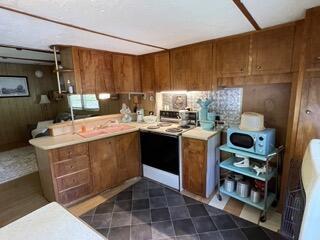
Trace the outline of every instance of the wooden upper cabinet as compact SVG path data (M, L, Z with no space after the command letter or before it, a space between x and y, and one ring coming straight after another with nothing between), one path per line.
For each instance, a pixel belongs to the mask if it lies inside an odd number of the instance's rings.
M190 59L191 55L191 52L189 47L182 47L180 48L174 49L170 51L171 56L170 60L171 78L171 84L172 90L187 90L188 86L189 79L191 76L191 63Z
M81 91L77 91L83 94L92 94L106 92L110 93L114 92L113 70L112 67L112 55L108 52L78 48L78 64L80 72L78 79L75 80L80 82L81 87Z
M155 89L154 85L155 79L155 68L154 55L152 54L147 54L149 55L144 55L140 57L141 75L141 84L142 90L143 92L147 92L154 91Z
M213 71L215 70L213 67L213 49L212 51L213 46L212 42L208 42L197 44L190 46L190 59L191 74L187 80L187 90L211 90L213 78Z
M127 55L123 54L114 54L112 55L113 61L113 72L114 76L115 88L116 92L136 92L141 91L140 67L138 56Z
M154 61L155 87L156 91L162 91L171 90L171 84L170 65L170 53L167 51L166 51L154 54Z
M256 75L259 74L273 74L286 73L291 72L292 64L293 49L294 33L294 24L290 24L290 25L273 29L262 31L257 32L252 34L252 74Z
M218 77L226 77L243 76L248 75L249 71L249 61L250 39L250 35L244 35L240 36L229 38L218 40L216 44L217 52L217 73Z
M309 27L308 30L308 44L307 51L306 68L320 68L320 35L319 37L320 29L320 8L318 7L312 9L308 11L307 12L306 18L307 20L306 25L307 23Z
M96 93L114 93L115 91L112 62L112 54L108 52L96 51L93 52L93 57L98 59L96 61L98 65L97 65L95 74L96 86Z

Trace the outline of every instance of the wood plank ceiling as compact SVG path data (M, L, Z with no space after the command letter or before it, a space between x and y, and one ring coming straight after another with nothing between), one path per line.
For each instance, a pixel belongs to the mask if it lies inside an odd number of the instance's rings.
M102 0L88 1L64 0L36 0L32 1L14 0L2 0L0 4L0 21L5 24L0 24L0 30L3 34L0 40L0 44L23 46L31 48L48 49L49 45L57 44L74 45L112 51L129 53L138 55L206 40L250 31L257 29L286 22L297 20L303 17L306 9L320 4L320 0L306 0L302 1L282 0L270 0L266 1L260 0L205 0L201 1L191 0L179 0L175 1L167 0L139 0L135 1L127 0L112 0L106 1ZM36 18L31 15L35 15L43 19ZM12 8L15 12L7 10ZM116 38L110 37L110 35L118 37Z

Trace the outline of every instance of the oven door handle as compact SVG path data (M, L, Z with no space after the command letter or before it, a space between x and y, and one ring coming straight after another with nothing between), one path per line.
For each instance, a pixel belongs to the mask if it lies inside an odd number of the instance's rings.
M164 133L160 133L152 131L149 131L144 129L140 129L141 132L151 134L159 135L163 135L169 137L178 139L179 137L179 135L173 135Z
M253 137L253 149L256 154L256 137Z

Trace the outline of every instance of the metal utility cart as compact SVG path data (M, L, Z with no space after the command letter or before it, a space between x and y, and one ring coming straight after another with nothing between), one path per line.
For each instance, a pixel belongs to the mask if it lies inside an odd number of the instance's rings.
M223 200L222 199L221 193L232 197L261 210L262 213L259 220L263 222L266 221L266 213L271 204L276 200L278 192L278 178L279 160L282 155L284 149L283 145L270 154L266 156L256 154L248 152L235 149L228 147L226 144L219 147L220 150L225 152L232 153L233 156L221 162L220 163L220 158L217 159L219 168L218 174L219 174L218 188L218 192L217 196L219 201ZM220 172L220 168L236 173L255 179L265 182L264 191L264 198L260 202L256 203L251 201L250 197L242 197L237 194L236 191L230 192L226 191L223 185L221 186ZM251 167L245 168L237 167L232 164L237 160L235 154L239 155L260 161L264 162L266 167L266 173L257 176L255 171ZM276 192L274 193L268 191L268 182L272 177L276 177ZM270 162L272 159L276 158L276 167L272 167L270 171Z

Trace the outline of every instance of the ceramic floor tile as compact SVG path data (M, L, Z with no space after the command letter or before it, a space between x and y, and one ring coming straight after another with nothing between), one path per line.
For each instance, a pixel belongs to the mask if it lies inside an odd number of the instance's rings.
M204 206L202 205L204 204L196 204L192 205L188 205L187 207L189 211L191 217L208 216L208 214Z
M187 207L185 206L178 206L176 207L169 207L169 209L170 215L172 220L181 219L191 218L190 217L190 215Z
M199 234L199 239L202 240L223 240L223 239L219 231L214 231L216 232L211 232L203 233Z
M176 240L199 240L199 239L198 235L185 235L183 236L178 236L177 235Z
M150 198L155 197L165 196L164 195L163 189L159 188L155 188L153 189L149 189L149 196Z
M151 216L152 222L156 222L170 220L170 216L168 208L161 208L157 209L151 209Z
M192 221L194 225L197 232L200 233L216 231L217 229L211 218L209 216L206 216L202 217L192 218Z
M223 230L232 229L238 228L234 221L233 220L230 214L225 214L221 215L211 216L212 219L215 225L219 230Z
M132 207L132 211L139 210L149 209L149 199L140 199L138 200L133 200Z
M229 199L229 196L222 194L221 193L222 199L221 201L218 200L217 195L214 195L214 196L211 201L210 201L208 205L215 207L219 209L222 209L223 210Z
M170 196L166 196L167 202L169 207L170 206L180 206L185 205L185 203L184 198L180 195L168 195Z
M131 224L133 225L142 224L150 223L151 221L151 211L149 210L142 210L140 211L136 211L132 212L131 220Z
M248 240L270 240L267 234L263 231L261 227L254 227L250 228L245 228L241 229L242 231L246 236Z
M163 196L159 197L154 197L149 199L150 203L150 207L151 209L160 208L167 207L167 201L165 197Z
M243 219L247 220L256 224L258 224L260 217L261 211L257 209L246 204L245 204L241 212L239 217L243 218Z
M163 239L174 236L175 234L172 223L171 221L162 221L164 222L160 222L152 223L152 239Z
M126 227L119 227L109 229L108 240L130 240L130 227L128 226L124 226Z
M104 228L109 228L111 221L112 217L112 213L107 213L105 214L96 214L94 215L90 224L93 228L97 229Z
M143 224L139 225L136 225L131 227L131 240L150 240L152 237L151 225L149 224Z
M114 212L112 216L111 227L115 227L126 226L131 225L131 213L129 212Z
M183 235L189 235L196 234L196 231L192 222L191 219L183 219L181 220L174 220L173 223L174 228L176 236Z
M239 229L235 229L231 230L228 230L220 231L220 233L222 236L224 240L247 240L247 239L243 232ZM259 240L258 238L257 240Z
M273 209L272 209L267 212L267 220L264 222L259 221L259 225L276 232L278 232L281 226L281 214L277 212Z

